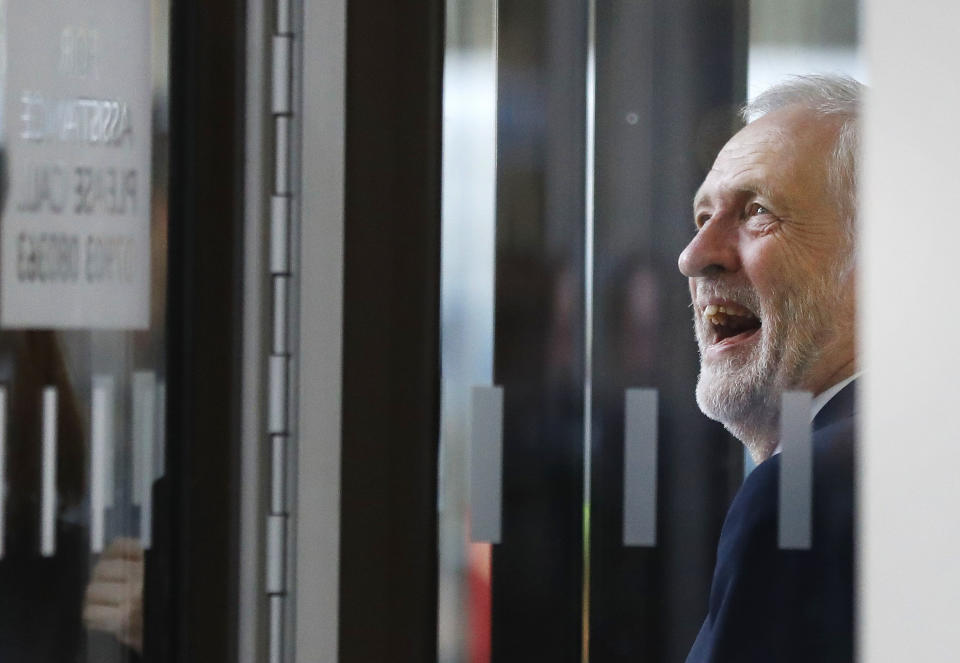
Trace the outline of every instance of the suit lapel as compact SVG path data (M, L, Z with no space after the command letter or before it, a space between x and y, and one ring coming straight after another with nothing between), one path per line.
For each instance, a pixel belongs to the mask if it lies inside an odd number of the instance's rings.
M853 416L856 410L856 390L857 380L854 380L831 398L818 413L813 421L813 431L819 430L839 421Z

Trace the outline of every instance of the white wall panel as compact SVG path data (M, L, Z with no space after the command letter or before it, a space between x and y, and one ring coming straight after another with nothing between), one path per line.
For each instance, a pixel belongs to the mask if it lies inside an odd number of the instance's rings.
M860 433L860 661L952 661L960 647L956 596L960 595L960 532L956 517L960 496L960 434L958 430L960 354L957 350L956 270L960 228L955 218L960 133L957 128L960 105L960 56L955 39L960 17L960 5L952 0L905 2L890 0L866 0L864 36L871 87L865 125L865 165L862 187L860 290L860 338L864 368Z

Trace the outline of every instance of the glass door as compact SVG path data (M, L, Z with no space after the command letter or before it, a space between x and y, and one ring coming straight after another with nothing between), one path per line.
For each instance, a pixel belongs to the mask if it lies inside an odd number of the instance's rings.
M14 0L0 4L0 154L2 158L2 220L0 240L0 589L0 659L14 661L116 661L137 659L151 643L144 636L145 595L152 591L144 569L156 546L157 492L165 474L168 81L167 76L169 7L161 0L150 3L109 2L73 3Z
M576 660L583 643L584 523L585 327L584 323L586 135L587 4L576 2L457 3L448 10L448 61L446 75L443 292L444 345L440 523L441 527L440 660ZM468 438L490 437L494 458L472 457Z
M744 101L745 10L740 2L663 3L596 2L595 193L593 203L593 414L590 552L590 661L683 661L699 626L707 600L720 522L742 475L740 446L717 424L700 415L692 394L700 366L691 327L689 294L675 261L690 237L690 201L714 155L736 126L735 108Z
M441 564L439 649L441 661L684 661L707 614L721 525L752 463L741 442L700 412L694 395L701 363L691 323L690 293L676 261L693 236L692 201L721 147L743 126L738 111L747 100L790 74L842 72L864 79L857 53L857 9L853 2L796 5L768 0L748 2L477 2L449 1L444 126L443 403L439 507Z

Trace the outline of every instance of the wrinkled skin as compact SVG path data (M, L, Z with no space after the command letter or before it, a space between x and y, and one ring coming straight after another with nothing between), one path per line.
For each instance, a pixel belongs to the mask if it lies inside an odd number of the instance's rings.
M743 442L757 461L767 458L776 446L780 394L788 388L819 393L855 372L853 248L841 207L828 185L828 163L840 122L795 106L774 111L746 126L724 146L694 199L694 215L697 232L679 258L679 268L689 279L696 334L702 359L696 399L704 413L719 421ZM737 303L749 309L762 323L758 332L740 343L721 344L702 311L711 300Z

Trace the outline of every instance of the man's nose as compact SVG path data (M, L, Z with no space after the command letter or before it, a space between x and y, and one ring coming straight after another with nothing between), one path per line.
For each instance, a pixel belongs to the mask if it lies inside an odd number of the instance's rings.
M680 255L678 262L679 269L687 277L713 276L726 272L734 272L740 269L740 259L737 244L737 230L719 219L709 221L702 226Z

